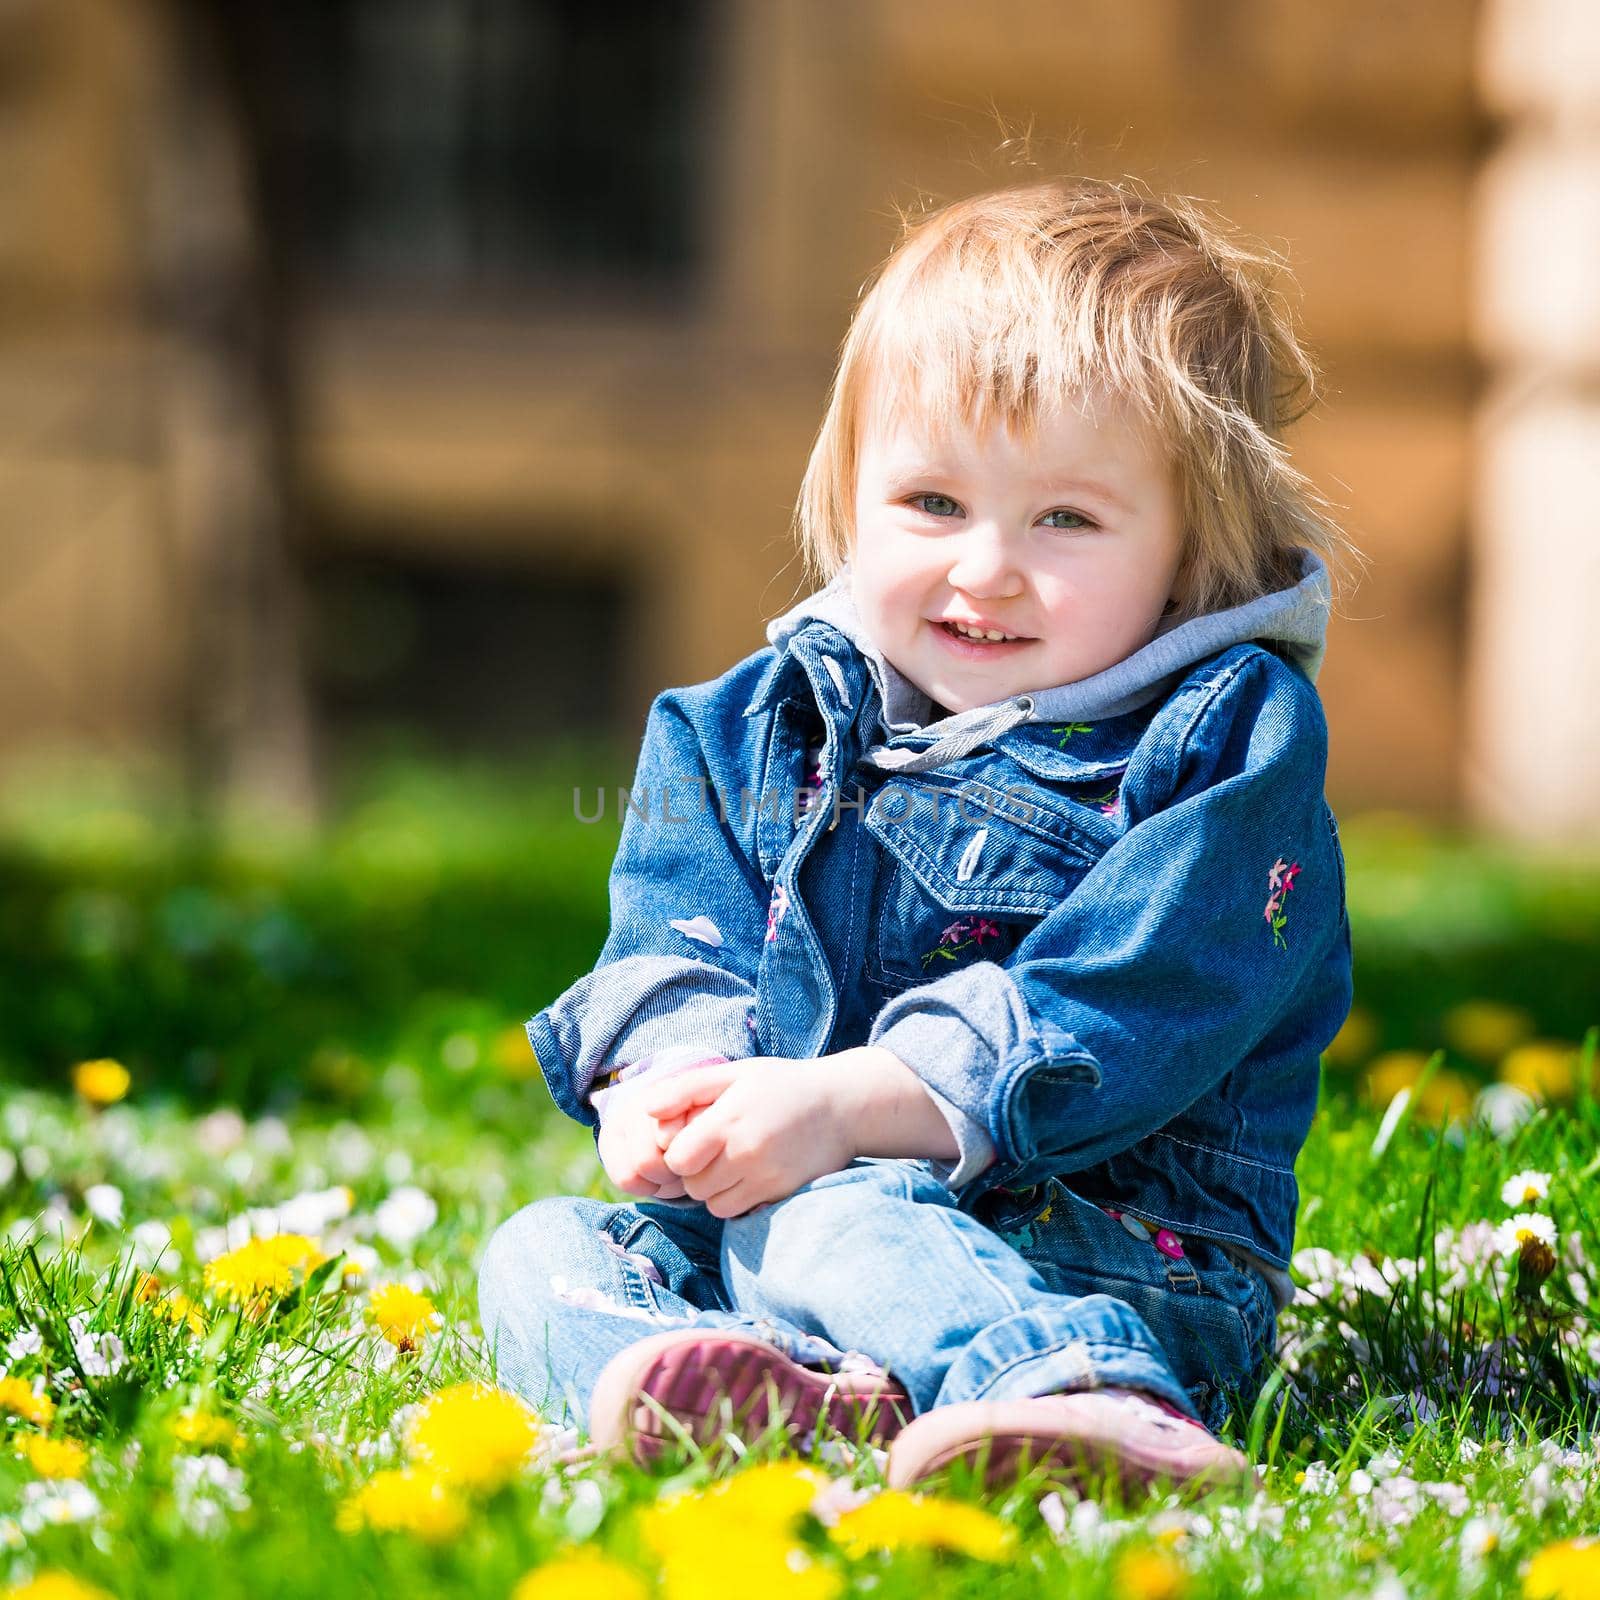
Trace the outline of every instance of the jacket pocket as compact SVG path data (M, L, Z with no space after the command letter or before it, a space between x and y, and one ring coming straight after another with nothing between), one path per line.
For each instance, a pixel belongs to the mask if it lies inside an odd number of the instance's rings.
M1042 807L1038 796L977 781L902 776L875 795L865 814L866 827L880 848L866 958L869 978L896 990L937 978L977 960L1003 961L1032 926L1056 907L1086 874L1098 854L1092 843L1077 835L1066 812Z

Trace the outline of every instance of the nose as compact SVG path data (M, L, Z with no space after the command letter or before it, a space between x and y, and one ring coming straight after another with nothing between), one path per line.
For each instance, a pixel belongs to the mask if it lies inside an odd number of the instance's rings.
M1010 541L996 522L975 520L957 537L958 543L946 578L951 587L975 598L1000 599L1015 597L1023 592L1023 576Z

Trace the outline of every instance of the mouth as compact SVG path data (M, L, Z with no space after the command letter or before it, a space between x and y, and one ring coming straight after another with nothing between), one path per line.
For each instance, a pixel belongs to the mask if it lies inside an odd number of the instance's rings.
M964 659L990 659L1019 651L1034 641L1029 637L1005 634L1001 629L979 627L946 620L938 620L931 623L936 633L949 648Z

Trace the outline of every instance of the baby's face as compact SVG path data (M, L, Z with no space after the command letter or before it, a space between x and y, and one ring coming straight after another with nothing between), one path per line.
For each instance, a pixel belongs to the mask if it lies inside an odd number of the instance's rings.
M1160 445L1121 406L1101 402L1092 421L1073 409L1042 417L1031 441L997 428L982 436L965 431L936 438L902 421L864 436L858 472L852 564L854 598L864 626L887 660L938 704L955 712L1079 680L1104 670L1151 640L1172 592L1180 561L1181 513L1176 477ZM961 637L956 622L1010 636L1000 643Z

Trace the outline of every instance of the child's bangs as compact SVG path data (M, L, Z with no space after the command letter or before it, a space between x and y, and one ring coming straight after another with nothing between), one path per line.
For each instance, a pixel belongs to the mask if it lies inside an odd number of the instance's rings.
M1094 283L1071 289L1039 271L1039 262L971 261L971 251L958 267L932 260L880 308L861 354L871 381L863 421L872 428L902 424L919 432L987 431L998 424L1018 437L1031 437L1040 418L1072 408L1092 417L1096 397L1117 396L1147 418L1172 417L1178 396L1135 335L1134 318L1094 293Z

